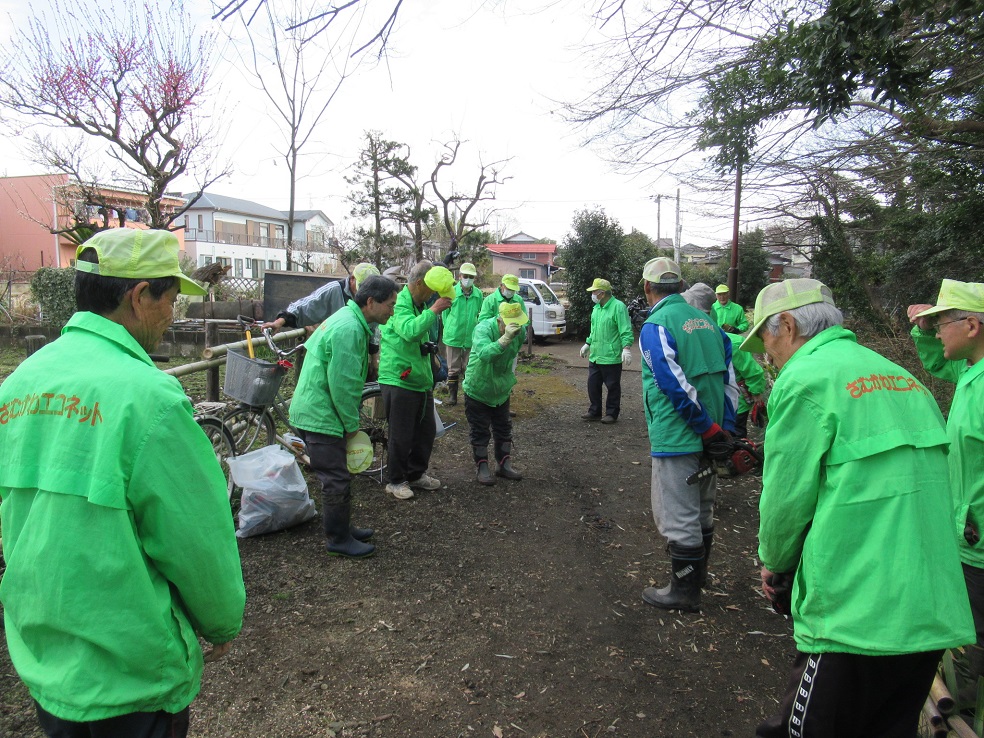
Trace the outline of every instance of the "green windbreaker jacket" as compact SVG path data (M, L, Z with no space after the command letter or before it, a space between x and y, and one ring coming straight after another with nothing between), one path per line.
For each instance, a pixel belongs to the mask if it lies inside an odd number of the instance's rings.
M792 594L793 635L799 650L806 653L841 652L870 655L895 655L943 649L974 642L975 634L952 527L944 421L932 396L909 372L856 342L854 334L840 326L826 329L798 349L780 371L769 400L763 490L760 500L759 558L772 572L795 572Z
M472 349L466 369L463 390L468 396L491 407L498 407L508 400L511 390L517 381L513 369L513 362L521 349L522 341L518 333L505 349L498 342L500 336L497 317L481 321L474 330Z
M425 307L421 309L414 305L409 287L405 286L398 295L393 314L387 323L381 327L381 341L379 375L379 383L419 392L432 391L434 383L431 355L421 355L421 345L431 338L431 330L437 320L437 315Z
M630 347L635 342L630 318L625 304L612 296L604 305L597 304L593 306L590 318L590 332L586 342L590 345L589 361L596 364L607 365L621 364L622 349Z
M733 325L740 333L744 333L749 327L746 315L742 306L732 301L723 306L719 303L715 301L712 305L712 313L718 326L723 326L727 324Z
M0 513L6 569L0 588L8 647L15 669L44 710L69 721L91 721L139 711L181 711L193 701L201 686L202 654L197 635L217 644L232 640L241 630L245 592L224 477L208 439L194 420L192 408L178 381L160 371L124 327L90 312L73 315L61 337L26 360L0 387Z
M922 332L917 326L911 332L921 360L927 371L942 379L957 383L947 420L947 433L950 443L949 474L955 509L955 529L962 561L975 567L984 567L984 541L972 546L964 536L965 525L969 522L984 536L984 360L971 366L965 361L949 361L944 358L942 344L933 334Z
M359 406L368 368L367 345L372 333L359 307L352 300L320 325L305 343L306 354L304 363L290 407L290 421L298 428L337 437L359 429Z
M483 295L477 287L473 286L470 295L465 295L459 282L454 286L456 296L451 306L442 313L442 318L444 323L443 342L446 346L461 348L471 348L472 335L478 320L478 316L483 304Z
M483 321L491 317L498 317L499 306L502 302L506 302L501 293L501 289L496 289L484 298L482 306L478 316L478 321ZM518 293L513 295L508 302L516 303L520 305L525 313L529 315L524 301ZM527 326L523 326L520 331L520 335L521 343L525 342L527 334Z

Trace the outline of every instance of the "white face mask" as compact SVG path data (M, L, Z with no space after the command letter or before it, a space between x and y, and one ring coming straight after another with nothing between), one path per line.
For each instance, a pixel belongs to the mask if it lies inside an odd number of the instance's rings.
M460 280L461 287L465 289L471 288L474 282L473 278L468 278L462 277Z
M596 304L600 304L601 300L600 296L597 294L592 294L591 297L593 303Z
M501 292L504 298L507 300L511 299L515 294L514 291L506 288L502 288Z

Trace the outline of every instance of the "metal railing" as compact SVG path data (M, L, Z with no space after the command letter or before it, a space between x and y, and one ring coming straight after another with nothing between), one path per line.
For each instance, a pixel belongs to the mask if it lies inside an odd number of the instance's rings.
M287 238L274 238L258 235L229 233L218 231L185 228L185 240L190 241L281 249L287 249ZM324 242L293 240L293 250L298 251L325 253L329 252L329 248Z

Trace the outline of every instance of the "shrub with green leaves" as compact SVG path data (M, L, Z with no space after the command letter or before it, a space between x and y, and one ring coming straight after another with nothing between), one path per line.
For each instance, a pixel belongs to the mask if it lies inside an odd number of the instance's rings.
M74 292L75 268L42 267L31 277L30 288L33 301L40 308L42 324L63 327L77 310Z

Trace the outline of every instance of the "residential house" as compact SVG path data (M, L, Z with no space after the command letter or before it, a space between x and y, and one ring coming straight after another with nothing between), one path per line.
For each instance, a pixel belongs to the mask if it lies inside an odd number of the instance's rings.
M286 269L288 213L243 199L206 192L186 211L184 221L187 250L199 267L216 262L231 267L228 276L260 280L266 270L281 270ZM335 225L321 210L300 210L295 212L292 245L292 270L321 272L339 274L340 266L330 247Z
M64 235L50 232L69 228L79 221L103 224L108 220L110 226L147 228L146 196L140 192L110 186L84 187L63 173L0 178L0 269L6 274L16 272L22 281L42 266L68 267L74 264L77 245ZM165 195L161 206L173 212L184 204L183 198ZM184 249L182 234L179 230L176 234Z
M535 238L527 234L521 232L502 240L502 243L485 245L492 259L492 273L497 274L513 273L522 278L538 279L545 280L560 268L555 265L557 246L551 243L537 243Z

